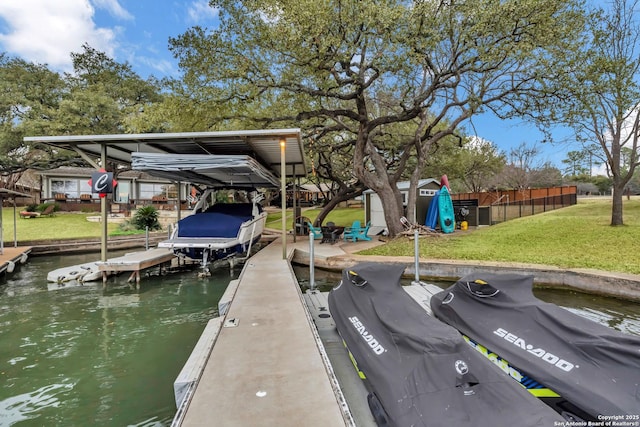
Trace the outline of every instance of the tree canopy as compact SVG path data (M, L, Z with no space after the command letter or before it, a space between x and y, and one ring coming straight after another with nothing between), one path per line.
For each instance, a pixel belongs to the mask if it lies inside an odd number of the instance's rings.
M551 120L571 126L575 130L577 137L590 147L597 146L597 151L590 148L589 152L605 160L613 188L611 225L623 225L623 211L622 198L625 187L631 180L640 162L640 26L637 20L638 1L612 0L606 9L600 8L594 11L589 19L586 34L589 40L580 51L575 54L565 73L558 80L560 101L553 106Z
M62 75L52 71L45 65L29 63L21 59L0 54L0 174L5 175L18 174L28 169L42 170L64 165L71 166L85 166L86 162L74 153L62 152L47 146L37 145L26 146L23 142L24 135L68 135L124 133L130 129L130 121L142 114L148 106L161 100L161 87L158 81L152 77L146 80L139 77L128 64L119 63L85 44L81 53L72 53L74 73Z
M409 176L414 188L424 169L432 146L448 136L462 138L460 126L475 114L490 110L502 117L527 114L537 105L536 99L546 96L546 81L558 73L563 52L575 50L576 30L581 28L583 14L577 2L552 0L518 1L482 0L447 2L361 0L357 1L273 0L242 2L223 0L210 3L219 10L220 27L210 29L195 27L169 42L184 72L184 85L193 96L217 107L216 112L234 111L236 117L264 127L294 123L317 137L352 145L351 160L354 177L380 195L389 231L393 235L402 229L400 218L404 213L400 194L395 184L403 176ZM221 114L209 120L220 124L231 119L229 115Z

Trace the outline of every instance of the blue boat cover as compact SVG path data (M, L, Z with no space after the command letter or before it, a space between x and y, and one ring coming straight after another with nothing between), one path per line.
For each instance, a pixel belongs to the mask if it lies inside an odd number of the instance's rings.
M438 213L439 211L438 206L440 191L439 189L432 198L429 204L427 215L425 221L425 225L434 231L436 229L438 217Z
M252 212L253 206L251 203L224 203L212 205L206 212L191 215L179 221L178 232L178 237L189 237L204 238L208 237L217 238L232 238L237 237L241 224L253 218Z

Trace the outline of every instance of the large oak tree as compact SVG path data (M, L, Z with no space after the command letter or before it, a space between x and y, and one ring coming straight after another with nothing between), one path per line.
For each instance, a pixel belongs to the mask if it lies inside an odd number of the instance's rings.
M222 0L209 3L219 11L220 27L208 29L195 27L169 42L184 72L184 84L200 99L214 106L224 106L225 115L210 118L219 125L233 116L253 121L260 126L295 125L335 141L352 145L351 159L354 177L380 195L390 235L394 235L403 229L399 218L405 214L396 182L403 177L409 177L414 187L422 174L433 145L450 136L461 138L458 131L471 116L490 110L502 117L527 113L538 105L536 98L547 96L545 80L553 77L566 52L575 50L575 32L581 28L583 14L577 2L557 0L468 0L450 1L336 0L273 0L251 1Z

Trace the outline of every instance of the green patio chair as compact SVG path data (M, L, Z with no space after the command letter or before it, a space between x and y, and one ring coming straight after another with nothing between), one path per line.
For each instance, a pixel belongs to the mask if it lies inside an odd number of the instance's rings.
M308 227L311 232L313 233L314 239L321 239L322 237L322 231L320 227L315 227L310 223L312 222L307 222Z
M344 232L343 237L345 241L350 239L352 242L356 242L357 240L361 240L370 241L371 237L367 236L370 226L370 222L367 223L365 227L362 227L360 222L361 221L357 220L352 223L351 227L346 227Z

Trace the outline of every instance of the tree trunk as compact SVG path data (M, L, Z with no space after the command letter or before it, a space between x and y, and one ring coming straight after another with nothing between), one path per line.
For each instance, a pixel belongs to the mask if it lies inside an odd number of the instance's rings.
M345 192L339 192L330 199L329 200L319 213L313 225L317 227L321 226L329 212L330 212L342 202L347 201L362 194L363 190L359 189L360 190ZM349 223L344 225L350 225Z
M380 198L383 208L386 223L389 236L394 237L400 233L403 229L403 226L400 220L401 217L406 215L403 211L402 200L401 196L397 188L395 190L389 186L377 190L377 193Z
M613 190L612 201L612 205L611 226L617 226L624 225L623 220L623 198L624 186L620 187L620 186L614 184Z

